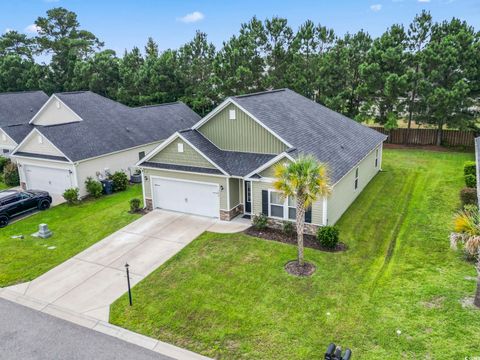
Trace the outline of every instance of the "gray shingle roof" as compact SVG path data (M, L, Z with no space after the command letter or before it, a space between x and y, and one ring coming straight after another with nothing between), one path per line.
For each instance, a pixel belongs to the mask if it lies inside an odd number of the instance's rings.
M20 124L18 125L14 125L6 126L2 127L2 130L11 138L18 144L26 137L24 136L29 135L30 131L35 127L29 124Z
M68 159L64 158L66 157L60 156L50 155L33 153L27 152L16 152L16 154L15 155L28 157L42 159L52 160L68 162Z
M216 169L217 168L206 168L190 166L170 164L164 163L152 162L148 162L148 161L141 164L146 167L147 167L163 169L171 170L175 170L191 172L199 173L212 174L220 174L221 176L222 172L221 171Z
M249 153L232 151L225 151L220 149L213 144L200 133L196 130L184 130L179 133L188 141L197 148L211 160L229 174L235 176L245 176L270 160L276 156L268 154Z
M54 94L84 120L79 122L48 126L37 126L38 130L43 134L72 161L78 161L158 141L167 138L178 130L190 127L201 118L187 106L179 102L146 107L132 108L89 91L61 93Z
M379 144L385 140L386 136L298 94L288 89L283 89L232 97L232 99L296 149L290 153L293 157L301 153L313 154L319 161L328 164L331 181L335 183L339 180Z
M48 100L48 96L42 91L30 91L26 92L0 93L0 127L3 127L11 125L23 124L27 124L35 114L43 105Z

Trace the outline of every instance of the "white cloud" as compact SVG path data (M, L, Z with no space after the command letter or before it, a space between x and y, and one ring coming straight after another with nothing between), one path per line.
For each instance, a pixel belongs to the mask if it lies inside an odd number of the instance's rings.
M382 5L380 4L373 4L375 5L371 5L370 8L372 11L377 12L381 10L382 9Z
M7 33L11 31L14 31L14 29L8 28L7 27L4 31L4 33Z
M418 2L423 3L428 3L431 1L429 0L418 0Z
M38 33L39 28L34 24L32 24L30 25L25 28L25 32L30 33Z
M194 12L187 14L184 16L177 19L179 21L186 23L192 23L200 21L205 18L204 14L198 11L194 11Z

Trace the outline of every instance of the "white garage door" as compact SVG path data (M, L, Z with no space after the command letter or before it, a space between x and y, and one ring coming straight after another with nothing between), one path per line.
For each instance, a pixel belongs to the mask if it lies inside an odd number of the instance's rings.
M26 177L26 183L27 189L47 191L52 194L63 194L64 190L73 186L70 171L62 169L28 165L24 165Z
M219 186L216 184L192 182L174 179L176 180L153 178L153 197L154 207L169 210L211 217L219 217Z

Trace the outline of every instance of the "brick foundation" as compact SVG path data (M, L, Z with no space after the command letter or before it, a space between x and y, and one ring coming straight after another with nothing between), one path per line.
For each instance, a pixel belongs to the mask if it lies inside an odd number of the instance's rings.
M153 204L152 199L146 198L145 201L145 205L146 209L150 211L153 210Z
M226 221L230 221L231 220L240 214L243 213L243 206L241 203L234 208L229 211L221 210L220 211L220 220Z
M283 228L283 223L287 220L282 220L270 218L268 220L268 226L272 228L282 230ZM314 235L316 234L317 230L320 226L308 223L304 223L304 232L305 234ZM252 218L252 223L253 221L253 216ZM295 226L295 222L293 222L294 224Z

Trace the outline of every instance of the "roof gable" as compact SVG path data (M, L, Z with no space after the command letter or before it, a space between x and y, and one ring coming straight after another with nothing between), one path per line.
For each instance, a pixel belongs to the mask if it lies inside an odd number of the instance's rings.
M42 155L52 157L57 157L68 158L61 150L56 147L52 141L51 141L42 133L35 127L23 140L14 150L13 155L20 153L25 154Z
M47 126L58 125L82 121L82 118L71 109L62 101L54 94L50 98L34 116L31 120L29 124L40 126Z

